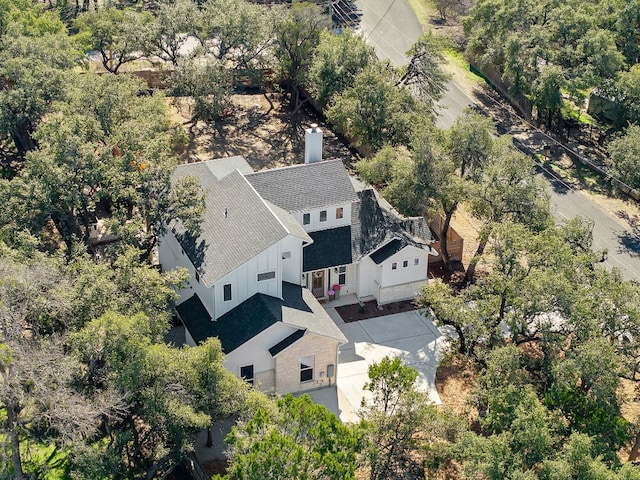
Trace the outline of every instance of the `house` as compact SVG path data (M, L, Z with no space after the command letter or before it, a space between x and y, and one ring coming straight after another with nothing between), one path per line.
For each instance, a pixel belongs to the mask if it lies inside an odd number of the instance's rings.
M325 298L334 285L340 285L340 294L355 293L359 298L374 297L380 305L396 301L413 299L427 280L428 255L436 253L430 248L431 236L429 228L423 217L403 218L379 197L374 190L351 178L341 160L331 160L262 171L245 175L247 179L263 198L292 214L313 241L304 246L302 270L303 284L318 298Z
M181 290L177 313L185 326L187 343L194 345L213 335L219 338L226 356L226 367L238 376L258 385L262 389L282 393L303 391L332 385L336 378L338 347L347 340L319 302L337 284L341 295L353 293L359 297L372 297L383 303L414 297L427 280L427 260L430 253L428 228L422 218L404 219L384 206L374 191L351 178L340 160L309 163L255 173L241 156L178 166L173 179L188 175L197 176L207 193L206 208L200 235L194 237L177 221L172 221L159 244L159 260L164 270L184 266L190 273L189 283Z

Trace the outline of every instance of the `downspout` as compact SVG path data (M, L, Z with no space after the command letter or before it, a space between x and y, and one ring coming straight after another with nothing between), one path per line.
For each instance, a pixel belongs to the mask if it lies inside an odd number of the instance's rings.
M211 308L213 315L211 315L211 321L214 322L218 320L216 316L216 287L215 282L211 287L211 297L213 300L213 305Z

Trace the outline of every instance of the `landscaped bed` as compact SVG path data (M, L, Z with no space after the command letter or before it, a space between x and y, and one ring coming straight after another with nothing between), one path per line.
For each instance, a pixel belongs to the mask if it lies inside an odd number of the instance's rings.
M417 308L414 302L410 300L391 303L383 306L379 307L376 300L365 302L362 305L358 304L336 307L337 312L346 323L377 317L410 311Z

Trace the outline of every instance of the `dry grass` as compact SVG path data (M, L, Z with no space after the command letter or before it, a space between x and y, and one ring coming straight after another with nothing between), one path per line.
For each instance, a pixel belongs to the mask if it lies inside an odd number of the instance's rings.
M467 419L470 425L474 423L478 420L478 410L467 402L471 393L475 387L477 374L469 360L459 356L452 356L441 363L437 369L435 381L437 391L442 401L442 407L452 411L461 417Z

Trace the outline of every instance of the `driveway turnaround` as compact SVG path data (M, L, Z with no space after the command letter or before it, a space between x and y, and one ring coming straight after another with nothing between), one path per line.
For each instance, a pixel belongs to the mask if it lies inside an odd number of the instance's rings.
M337 379L337 397L338 415L343 422L359 422L357 412L360 408L363 397L369 398L363 387L368 380L368 366L387 356L400 357L404 364L418 370L417 387L428 393L432 401L437 404L442 403L435 387L435 373L446 339L429 318L421 315L418 311L406 312L349 323L344 323L335 311L329 313L350 342L340 348L338 360Z

